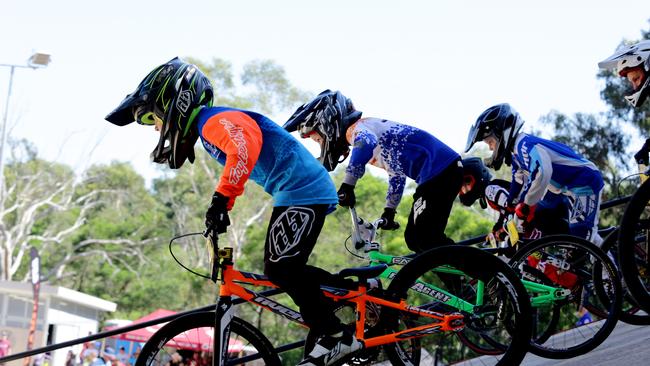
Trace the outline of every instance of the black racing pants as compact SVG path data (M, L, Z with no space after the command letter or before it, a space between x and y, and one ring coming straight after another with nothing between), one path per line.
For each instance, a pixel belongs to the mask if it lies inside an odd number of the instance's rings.
M452 163L437 176L421 184L417 187L413 197L414 202L411 209L405 231L405 240L409 249L419 253L435 247L455 243L444 234L453 203L462 185L463 170L459 160Z
M334 314L334 305L332 301L324 296L320 290L320 284L326 284L336 286L342 286L339 279L327 271L307 264L308 259L313 249L324 223L328 205L311 205L307 206L274 207L266 236L264 259L265 266L264 270L270 281L277 285L289 295L299 308L304 321L318 334L332 334L342 330L340 321Z

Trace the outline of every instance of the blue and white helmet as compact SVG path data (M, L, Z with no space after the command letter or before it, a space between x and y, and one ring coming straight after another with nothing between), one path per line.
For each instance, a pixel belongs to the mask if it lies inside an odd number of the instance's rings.
M493 136L498 142L489 161L486 161L486 165L498 171L505 159L507 165L511 165L511 155L515 140L524 123L518 112L507 103L495 105L487 109L479 116L469 132L465 152L469 152L475 142L482 141L489 136Z
M637 90L634 90L634 93L624 97L633 107L637 107L643 104L650 91L650 40L646 40L624 47L618 50L612 55L606 59L598 63L598 66L603 69L615 69L619 76L624 77L629 70L636 67L641 67L644 72L645 80Z

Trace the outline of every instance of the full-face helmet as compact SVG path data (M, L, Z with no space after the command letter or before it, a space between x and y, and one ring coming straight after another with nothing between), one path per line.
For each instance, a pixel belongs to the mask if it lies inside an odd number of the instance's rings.
M488 166L496 170L500 168L505 159L507 165L511 165L511 155L515 140L518 134L523 126L524 122L516 111L507 102L490 107L479 116L469 132L465 152L468 152L476 142L482 141L488 137L492 136L497 140L497 144L494 149L491 158L486 162Z
M337 164L343 161L349 153L349 145L346 139L347 128L361 117L362 112L355 110L353 103L340 92L327 89L319 94L315 99L299 107L283 126L288 132L299 131L301 137L306 138L318 133L321 150L319 160L328 171L333 171Z
M643 79L640 82L639 87L634 89L634 92L630 95L624 97L634 108L642 105L650 92L650 40L645 40L632 45L626 46L620 49L606 59L598 63L598 66L603 69L615 69L618 75L626 78L628 73L634 70L641 70Z
M140 124L147 125L154 125L157 119L162 121L159 142L151 154L152 160L160 164L168 164L170 168L177 169L181 167L187 158L192 164L194 160L194 145L198 138L198 130L194 124L195 118L202 107L212 105L213 97L213 90L210 80L194 65L187 63L176 57L164 64L157 67L147 75L134 92L130 94L121 102L117 108L104 118L108 121L121 127L136 121Z
M486 208L485 194L485 190L492 178L491 174L480 158L476 157L462 159L463 171L463 184L459 196L460 202L466 206L471 206L476 200L480 200L481 207Z

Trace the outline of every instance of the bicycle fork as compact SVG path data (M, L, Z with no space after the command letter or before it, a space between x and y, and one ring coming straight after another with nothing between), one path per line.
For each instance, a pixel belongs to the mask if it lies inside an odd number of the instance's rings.
M227 358L228 345L228 341L230 333L230 325L234 315L234 310L231 296L220 296L217 303L216 310L215 324L214 329L215 329L213 343L213 366L220 366L224 365Z
M221 281L220 294L216 304L213 345L213 361L212 366L220 366L225 365L225 361L227 360L228 344L231 323L234 316L234 309L231 295L227 290L224 279L225 275L225 269L228 265L232 265L232 248L224 248L226 249L217 250L215 263L213 269L213 275L219 270L221 273ZM216 283L217 278L213 276L213 279Z

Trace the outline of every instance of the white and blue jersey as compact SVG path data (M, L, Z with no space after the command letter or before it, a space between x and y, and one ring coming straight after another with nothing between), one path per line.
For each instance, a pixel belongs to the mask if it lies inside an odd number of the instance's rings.
M407 177L413 179L419 185L435 177L451 164L456 162L461 156L442 142L427 132L414 127L378 118L363 118L348 128L348 139L352 145L352 150L349 164L346 170L345 183L355 185L365 172L365 165L369 163L375 166L386 170L389 176L389 186L386 199L386 207L395 208L400 202L404 189Z
M591 239L596 233L601 192L604 186L602 175L596 166L564 144L521 133L516 138L512 156L512 170L513 178L509 198L511 203L522 202L530 206L538 204L544 197L547 191L568 196L572 204L570 219L570 226L572 234Z

